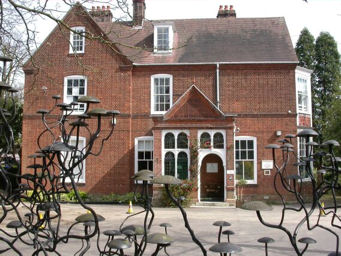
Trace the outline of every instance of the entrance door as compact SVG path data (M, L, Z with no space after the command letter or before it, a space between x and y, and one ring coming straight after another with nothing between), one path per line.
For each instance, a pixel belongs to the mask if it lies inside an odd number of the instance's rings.
M200 180L201 184L200 189L201 201L224 201L224 170L222 161L220 157L214 154L208 154L203 160L201 165L200 174Z

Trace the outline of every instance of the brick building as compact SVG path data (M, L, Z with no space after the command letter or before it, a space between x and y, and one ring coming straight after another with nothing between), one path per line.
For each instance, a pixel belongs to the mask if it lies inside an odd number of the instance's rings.
M232 6L219 9L217 18L211 19L162 20L152 21L144 18L146 4L144 0L134 0L133 22L112 22L112 15L109 7L95 8L88 12L80 5L75 5L62 20L73 29L89 36L83 37L62 27L55 27L34 55L34 63L28 62L25 66L25 94L23 136L23 167L30 163L26 156L36 151L36 138L43 127L37 109L52 106L51 96L57 94L63 95L63 101L69 103L82 95L90 95L101 99L101 107L108 109L117 109L121 112L114 134L106 144L101 155L96 158L89 157L86 161L86 167L78 185L83 190L93 193L126 193L132 190L133 184L130 178L134 173L142 169L151 169L157 175L164 174L173 175L184 180L190 177L191 145L198 144L198 192L195 196L198 201L213 200L235 203L236 183L242 179L246 180L245 195L260 198L267 198L274 194L272 187L271 153L263 147L270 143L276 143L282 134L295 134L300 129L311 126L310 71L299 67L284 18L238 18ZM304 154L304 141L295 143L300 154ZM74 113L82 113L84 105L78 104ZM103 37L102 41L88 38L99 35ZM109 121L104 126L104 130L109 128Z

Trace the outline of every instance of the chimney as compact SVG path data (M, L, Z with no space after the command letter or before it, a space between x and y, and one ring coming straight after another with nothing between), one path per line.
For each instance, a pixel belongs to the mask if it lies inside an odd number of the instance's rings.
M110 9L110 6L104 7L106 6L102 6L102 8L99 6L98 5L96 10L95 6L92 6L91 12L90 10L89 13L96 22L103 23L111 23L112 21L113 16Z
M236 13L234 9L233 10L233 5L230 5L230 9L228 5L225 5L223 9L223 6L221 5L220 4L217 16L217 18L228 18L233 17L231 18L236 18Z
M133 0L133 25L136 26L142 26L143 21L145 17L145 10L146 8L145 4L145 0Z

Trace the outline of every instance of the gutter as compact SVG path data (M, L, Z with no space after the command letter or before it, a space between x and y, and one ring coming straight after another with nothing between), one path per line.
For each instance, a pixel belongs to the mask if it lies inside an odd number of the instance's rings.
M170 66L168 65L174 66L193 65L215 65L219 62L193 62L194 63L133 63L134 66ZM258 62L250 61L246 61L244 62L220 62L218 63L221 64L265 64L297 64L300 62L296 61L262 61Z
M219 110L220 108L220 76L219 63L216 63L216 105Z

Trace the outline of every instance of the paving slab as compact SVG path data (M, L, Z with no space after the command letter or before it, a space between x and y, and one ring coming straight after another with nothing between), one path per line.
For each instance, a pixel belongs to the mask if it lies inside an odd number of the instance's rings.
M221 208L201 207L199 208L187 208L186 210L190 224L197 237L207 249L217 242L218 227L211 224L219 219L231 223L231 226L223 228L232 230L235 234L230 237L231 242L242 247L242 252L234 255L265 255L264 250L264 245L257 242L258 239L265 236L272 237L276 242L269 245L269 255L277 256L296 255L291 246L287 236L284 232L266 227L259 222L255 212L234 208ZM167 250L168 254L173 256L180 255L197 256L202 254L200 248L193 242L185 226L179 209L175 208L154 208L155 214L155 219L150 233L157 233L164 232L164 228L158 225L165 222L172 224L167 233L176 240ZM102 231L110 229L119 229L121 223L128 215L127 213L128 205L95 205L90 205L97 213L105 217L105 221L100 222L100 228L101 232L100 241L100 245L103 249L107 237L102 235ZM322 229L316 229L308 232L305 225L299 233L298 238L308 236L313 238L318 241L316 244L311 245L305 255L313 256L322 255L326 255L335 248L336 238L328 232ZM80 205L74 204L62 204L62 235L74 221L76 217L87 212ZM64 255L73 255L82 245L80 241L71 239L69 243L60 245L60 252ZM281 206L274 206L274 210L263 213L264 220L276 225L280 220L281 210ZM304 216L295 212L287 212L284 224L289 230L293 231L297 222ZM141 214L128 219L127 224L142 224L144 216ZM90 250L84 255L98 255L95 238L92 238ZM155 249L156 245L148 245L144 255L151 255ZM26 252L24 255L30 255L31 249L21 244L21 250ZM80 234L85 230L81 225L73 232ZM140 207L133 205L133 210L135 214L143 209ZM318 213L314 211L312 221L312 225L316 221ZM331 220L329 216L322 218L322 223L326 223ZM133 250L132 248L125 251L127 255L132 255ZM10 216L3 225L6 225L7 221L14 220L14 216ZM227 242L227 237L222 235L222 242ZM207 255L220 255L209 251ZM166 254L162 251L158 255L162 256ZM3 255L16 255L11 252ZM340 230L333 229L341 235ZM3 248L3 244L0 244L0 248ZM303 248L302 244L299 248Z

